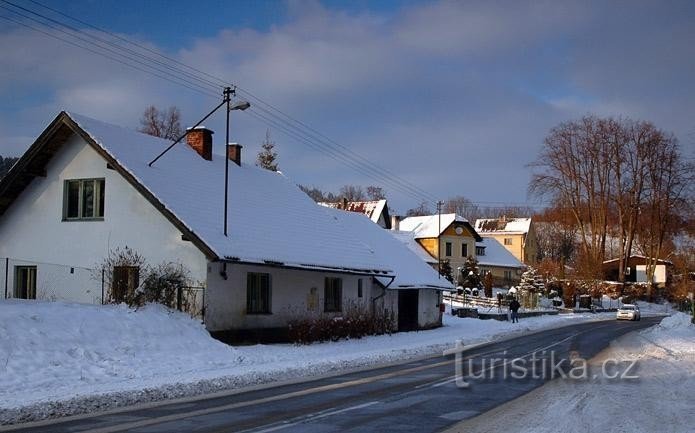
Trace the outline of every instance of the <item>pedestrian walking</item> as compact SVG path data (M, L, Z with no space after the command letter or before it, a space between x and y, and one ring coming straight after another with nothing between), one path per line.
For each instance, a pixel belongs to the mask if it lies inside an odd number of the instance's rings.
M512 323L518 323L518 311L520 307L520 304L516 298L513 298L509 305L510 312L511 310L511 315Z

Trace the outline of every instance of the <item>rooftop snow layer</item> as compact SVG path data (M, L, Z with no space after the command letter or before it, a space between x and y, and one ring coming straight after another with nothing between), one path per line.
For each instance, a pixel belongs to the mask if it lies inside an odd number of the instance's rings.
M507 218L503 219L478 219L475 223L475 230L481 233L503 232L506 233L528 233L530 229L531 218Z
M522 268L526 266L520 261L499 242L493 238L484 238L482 242L477 242L476 245L485 247L485 255L478 255L477 258L480 266L491 266L515 268Z
M229 163L229 191L228 238L223 233L225 157L215 154L212 161L205 160L185 143L179 143L151 167L147 164L172 142L75 114L67 114L127 171L155 196L185 225L193 232L221 258L233 258L243 262L263 263L270 262L293 266L367 271L372 270L389 270L378 257L350 235L336 228L335 221L284 175L245 164Z
M440 217L438 214L432 215L409 217L403 219L400 223L400 230L414 232L416 238L433 238L438 236L450 225L455 221L464 222L468 221L466 219L454 213L441 215L441 225L440 222Z
M453 286L445 278L440 278L436 271L395 237L391 235L389 231L373 223L369 218L362 214L330 208L325 208L326 212L335 218L337 223L348 233L367 245L376 254L378 258L386 263L389 268L393 270L396 276L395 280L388 287L392 289L407 288L426 288L454 290Z
M402 243L407 246L410 250L420 257L424 262L435 264L437 263L437 259L429 254L425 248L420 244L416 240L413 232L396 230L390 230L389 233Z

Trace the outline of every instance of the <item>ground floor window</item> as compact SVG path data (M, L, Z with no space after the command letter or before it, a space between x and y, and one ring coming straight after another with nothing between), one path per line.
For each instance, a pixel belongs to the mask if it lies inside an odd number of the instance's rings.
M112 285L112 300L116 302L124 302L133 295L139 286L139 267L135 266L114 266L113 270Z
M15 290L14 297L20 299L36 299L36 279L37 271L36 266L17 266L15 269Z
M362 298L363 296L363 279L359 278L361 279L358 279L358 298Z
M250 273L247 274L247 314L271 314L271 281L270 274L266 273Z
M326 277L325 280L324 305L324 312L338 312L342 311L342 278Z
M504 273L504 277L505 281L510 282L512 278L512 271L510 270L505 270Z

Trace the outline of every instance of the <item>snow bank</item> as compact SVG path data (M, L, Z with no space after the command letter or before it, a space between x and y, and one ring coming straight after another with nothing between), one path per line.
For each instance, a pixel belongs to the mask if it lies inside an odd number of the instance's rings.
M54 302L5 300L0 303L0 408L12 407L43 400L59 399L97 391L101 386L122 382L136 383L164 375L170 380L194 371L219 369L239 357L234 349L211 338L203 326L182 313L170 311L159 305L149 305L137 311L128 308L124 305L99 306Z
M660 324L638 333L631 333L615 341L609 348L590 361L592 372L600 372L605 360L624 361L623 367L637 360L636 367L629 373L639 375L638 379L615 380L597 376L587 381L555 380L519 398L472 419L457 425L448 431L507 432L531 432L538 433L602 431L639 432L649 433L658 431L679 432L693 432L691 417L695 384L695 325L690 324L690 316L682 313L676 313L662 320Z
M444 327L427 331L403 333L307 346L283 345L257 345L232 348L211 338L202 325L182 314L154 305L136 311L123 306L100 306L52 302L6 300L0 302L0 422L12 422L94 411L140 402L188 396L270 382L331 373L347 369L400 361L415 357L440 353L461 339L468 345L583 321L614 318L614 314L602 315L591 314L550 316L525 319L518 324L444 316Z

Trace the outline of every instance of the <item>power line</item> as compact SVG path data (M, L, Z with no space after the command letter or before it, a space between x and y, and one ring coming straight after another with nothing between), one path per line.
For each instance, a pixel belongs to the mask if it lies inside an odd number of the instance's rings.
M369 177L405 195L429 202L435 202L429 192L403 178L392 171L375 163L358 153L328 137L305 123L298 120L249 91L227 81L179 61L150 48L126 38L98 27L34 0L28 0L45 9L95 30L151 54L139 52L72 26L6 0L0 0L4 3L70 30L70 32L3 6L0 7L34 22L62 33L91 45L94 49L5 16L0 17L48 36L141 71L208 96L219 98L212 90L229 85L234 86L247 98L254 102L254 112L248 114L265 124L272 126L300 143L327 155L361 174ZM103 52L112 53L121 58L116 58ZM129 62L134 62L148 69L144 69Z
M314 148L322 152L335 152L350 160L358 159L362 161L357 169L356 165L346 164L364 174L366 169L376 174L369 176L381 182L387 183L394 189L412 196L413 190L417 193L419 198L429 199L429 194L415 185L404 180L394 175L388 170L375 164L358 154L332 140L332 146L314 135L319 133L305 124L295 119L244 89L245 94L250 95L258 104L267 106L274 111L282 114L284 119L265 109L267 115L263 117L268 123L271 117L276 128L281 124L295 132L294 138L305 143L311 142L317 144ZM176 76L170 72L135 59L129 56L135 55L148 61L155 61L150 57L124 48L119 45L101 38L97 39L119 50L125 50L129 55L121 53L70 33L51 25L11 10L11 12L18 14L37 23L62 32L80 40L95 45L98 49L105 50L170 76L172 78L186 82L186 84L155 74L158 77L191 88L191 85L198 87L200 83L192 83L189 78L207 83L212 83L188 72L183 73L185 78ZM220 82L225 82L223 80L158 53L148 48L112 33L106 32L111 35L155 54L167 60L181 65L210 77ZM117 61L123 61L105 54L66 40L55 35L44 32L34 27L12 20L14 22L89 51ZM69 29L74 33L85 34L83 31L7 1L1 0L5 3L14 6ZM32 2L52 11L103 32L103 30L32 0ZM157 64L166 66L166 68L177 73L182 73L181 69L156 61ZM210 92L204 92L204 88L197 89L213 97ZM309 133L301 128L309 128L314 134ZM145 72L151 73L151 71L145 71L137 67L135 69ZM295 124L289 123L287 119L291 120ZM341 162L346 163L345 158ZM301 138L295 137L300 134ZM340 146L337 150L335 145Z

